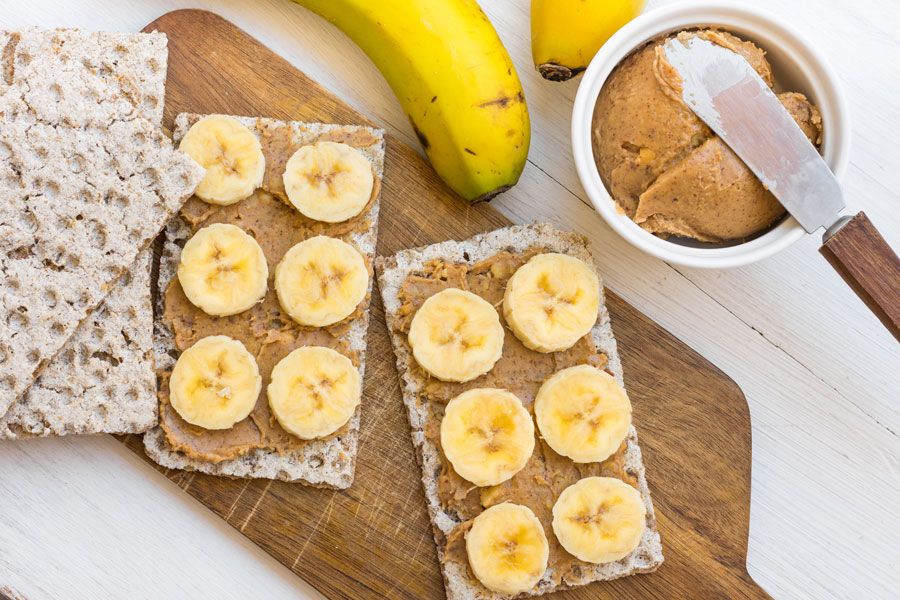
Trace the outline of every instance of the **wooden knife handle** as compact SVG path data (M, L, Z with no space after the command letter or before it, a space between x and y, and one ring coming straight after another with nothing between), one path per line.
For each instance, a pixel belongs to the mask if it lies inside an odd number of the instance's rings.
M819 250L834 268L895 337L900 342L900 260L865 214L860 212L834 231L826 233L823 245Z

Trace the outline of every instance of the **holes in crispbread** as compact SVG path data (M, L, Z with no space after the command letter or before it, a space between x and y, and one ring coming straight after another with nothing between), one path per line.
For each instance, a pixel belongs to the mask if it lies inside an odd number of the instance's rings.
M19 213L17 219L18 225L21 230L29 234L33 234L36 233L39 227L39 220L33 213L26 211Z
M92 371L91 376L92 383L96 386L105 382L107 378L107 374L105 370L101 368L99 368Z
M105 281L113 281L117 280L122 273L122 269L116 266L109 266L104 268L103 273Z
M115 195L112 200L112 206L120 210L125 210L130 204L130 199L123 195Z
M58 302L58 295L53 289L49 288L45 288L41 294L42 301L45 303L48 308L55 308Z
M83 309L88 307L90 305L91 299L87 292L81 292L76 302L75 303L75 307L79 309Z
M94 408L92 412L94 420L101 422L105 422L108 418L108 409L106 405L105 405L108 401L108 397L105 393L98 398L99 404Z
M130 387L126 393L126 399L130 402L137 402L140 397L140 390L135 387Z
M118 358L107 352L101 351L96 351L91 354L91 357L95 359L100 360L107 363L113 367L117 367L121 362Z
M107 230L105 225L95 220L90 220L86 226L86 231L90 240L95 247L102 249L106 247L108 238L107 237Z
M53 259L48 258L41 261L45 268L51 269L55 271L60 272L64 270L64 266L62 264L58 263ZM60 256L55 258L61 258Z
M50 99L54 102L59 102L63 100L64 96L63 90L58 82L55 82L50 85L49 89L49 93Z
M97 347L101 345L103 341L104 337L104 331L101 327L95 326L91 329L89 341L92 347Z
M9 313L6 320L8 329L11 333L21 333L25 331L29 323L29 319L26 313L28 310L23 307L19 307L17 310Z
M59 360L61 361L63 365L69 367L74 366L75 360L75 351L71 348L67 348L58 356L60 356Z
M34 252L32 246L21 246L16 248L8 253L8 257L13 260L24 260L34 257Z

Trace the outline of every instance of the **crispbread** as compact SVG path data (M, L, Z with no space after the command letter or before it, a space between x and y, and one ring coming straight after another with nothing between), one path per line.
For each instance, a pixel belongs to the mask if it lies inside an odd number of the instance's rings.
M310 442L298 450L283 454L271 450L255 449L236 459L213 463L197 460L171 448L162 429L156 426L144 435L145 450L150 457L164 467L198 471L216 475L244 478L265 478L296 482L319 487L346 488L352 483L357 449L360 410L358 409L347 425L347 434ZM384 162L383 130L366 127L311 123L289 122L296 144L311 143L325 133L350 133L364 130L380 142L360 149L373 166L378 177L382 177ZM182 247L192 233L182 218L176 218L166 227L164 247L159 267L158 290L165 290L175 275ZM172 331L161 319L157 318L154 329L155 358L159 369L170 369L174 364L177 354ZM364 234L354 234L351 241L370 261L374 258L380 198L376 198L368 210L370 227ZM362 377L365 367L366 333L368 325L368 310L364 310L361 317L354 320L347 335L348 345L360 358L359 370ZM174 137L178 141L201 115L181 114L176 118ZM284 122L264 118L234 117L256 132L258 127L278 126ZM161 296L157 301L157 314L162 315Z
M91 126L73 128L28 120L7 121L0 132L0 248L0 286L5 327L0 334L0 413L5 413L14 400L24 393L92 310L101 302L118 279L196 187L204 172L195 162L173 148L169 139L154 125L143 119L115 122L102 128Z
M0 419L0 439L50 435L143 432L156 422L157 412L152 354L152 308L150 304L150 263L153 253L148 249L141 252L127 274L122 276L103 303L83 322L26 393L18 398ZM0 91L12 109L4 118L34 119L69 126L117 120L142 119L161 127L167 52L165 34L96 33L83 31L26 29L18 32L0 32L0 48L4 48ZM54 74L48 78L36 77L41 72ZM51 87L61 93L47 93Z
M152 349L152 309L150 295L150 270L152 253L149 249L141 252L129 270L120 280L101 305L82 322L60 352L50 362L30 389L14 403L0 420L0 439L55 435L106 433L133 433L145 431L156 423L157 415Z
M376 269L401 381L401 385L411 427L412 439L423 475L422 479L447 595L450 600L498 600L509 597L491 591L469 577L465 564L444 560L442 539L461 522L455 515L442 508L437 491L437 479L442 469L439 451L423 432L429 415L428 400L419 396L421 383L412 372L412 356L406 338L393 327L401 306L399 295L401 285L409 274L423 270L427 261L437 259L458 263L473 264L503 251L520 252L536 246L578 257L590 265L595 265L585 238L573 233L560 231L548 224L506 227L465 241L449 241L422 248L401 251L392 257L381 257L376 262ZM635 430L632 426L628 434L625 461L626 471L635 476L648 512L648 526L638 548L630 555L618 562L582 567L579 577L570 579L555 587L552 583L549 570L529 595L538 595L600 581L655 570L662 561L662 550ZM601 302L597 323L590 333L597 347L609 360L608 367L618 381L623 384L622 368L605 303Z
M17 31L0 31L0 105L5 120L21 119L71 127L109 125L116 121L143 119L159 125L162 119L164 82L166 77L167 39L163 33L92 32L80 30L27 28Z

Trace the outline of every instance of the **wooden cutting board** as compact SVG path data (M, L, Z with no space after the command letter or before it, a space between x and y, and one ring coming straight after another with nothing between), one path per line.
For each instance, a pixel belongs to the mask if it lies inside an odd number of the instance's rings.
M750 496L751 436L747 404L738 386L719 370L610 291L607 298L622 358L663 541L666 563L656 572L560 593L555 598L768 598L750 578L745 568ZM345 491L320 490L283 482L231 480L192 473L162 470L171 480L329 598L397 598L418 600L444 597L432 536L380 300L373 294L359 454L354 485ZM183 111L256 115L285 119L361 124L371 122L229 22L207 11L183 10L166 14L144 28L169 34L169 61L164 123L170 128L175 115ZM470 206L454 197L415 150L388 136L378 253L385 256L403 248L470 236L510 223L488 204ZM139 436L122 437L122 441L139 454L144 454Z

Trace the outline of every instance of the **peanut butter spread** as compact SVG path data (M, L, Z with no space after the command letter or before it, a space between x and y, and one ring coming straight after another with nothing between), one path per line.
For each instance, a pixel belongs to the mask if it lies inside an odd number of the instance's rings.
M329 347L347 356L356 364L360 361L344 339L351 323L362 316L368 297L346 320L326 328L313 328L297 325L281 308L274 289L275 266L292 246L315 235L325 235L343 239L351 244L350 235L367 231L371 225L368 207L347 222L332 224L309 220L287 203L282 178L285 163L300 145L294 143L289 126L258 125L266 166L262 187L250 196L230 206L211 205L193 196L185 205L179 214L193 232L212 223L227 223L236 225L255 238L264 252L270 273L267 292L262 302L243 312L229 317L215 317L206 314L187 299L177 278L173 278L165 291L162 320L172 329L177 350L181 352L202 338L211 335L226 335L242 342L257 361L263 385L255 407L248 417L226 430L209 430L189 424L181 418L168 401L168 372L160 373L160 424L172 448L196 459L213 462L236 458L258 447L285 453L308 443L286 432L270 412L266 392L272 370L279 361L297 347L313 345ZM317 141L336 141L362 148L379 142L368 132L361 130L350 133L324 133ZM380 181L376 178L369 207L378 195ZM339 436L348 431L346 425L332 435ZM371 261L367 261L371 277Z
M471 520L488 507L504 502L511 502L529 507L543 524L550 548L549 564L555 583L578 577L581 568L587 565L564 550L555 538L552 528L552 507L561 492L570 485L585 477L597 475L615 477L637 487L637 480L624 470L625 443L608 459L601 463L578 464L556 453L537 436L533 453L525 467L509 480L497 486L480 488L460 477L441 452L442 469L438 477L438 495L443 508L455 513L463 521L444 540L443 560L456 561L469 568L465 548L465 533L471 525ZM451 383L436 380L415 364L411 366L413 375L424 383L422 393L429 401L424 434L440 450L440 425L446 403L465 390L484 387L502 388L513 392L533 415L533 401L542 383L559 370L580 364L591 364L600 368L606 368L608 358L597 350L590 336L585 336L567 351L544 354L527 349L507 327L502 356L490 372L466 383ZM506 283L513 273L531 257L546 250L533 248L518 254L503 252L474 265L454 264L438 260L430 261L423 272L409 275L400 288L401 306L395 328L406 334L414 313L428 297L446 288L455 287L473 292L496 306L502 303ZM476 581L473 573L468 569L469 577Z
M602 179L621 210L647 231L665 236L672 235L691 237L706 242L742 239L766 229L785 214L784 208L728 146L705 125L681 100L681 79L665 58L662 46L670 37L653 41L626 58L616 67L601 91L594 112L592 137L595 160ZM770 87L774 85L772 69L762 49L727 32L712 30L680 32L679 37L698 35L742 55ZM802 94L787 92L777 96L810 140L817 145L821 141L822 123L819 111Z

